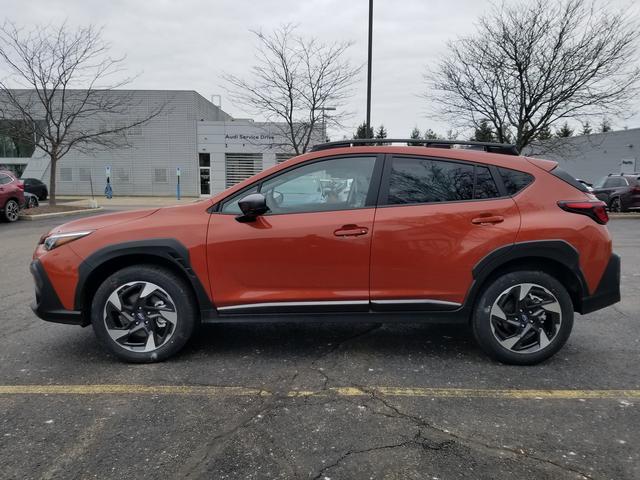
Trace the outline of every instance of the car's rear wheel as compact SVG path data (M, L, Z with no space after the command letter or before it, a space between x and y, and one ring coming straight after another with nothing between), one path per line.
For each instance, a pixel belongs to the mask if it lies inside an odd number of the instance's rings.
M6 202L4 209L4 217L6 221L10 222L14 222L18 220L19 216L19 205L17 201L13 199L11 199Z
M177 353L189 340L196 324L196 314L193 297L189 287L183 279L166 269L150 265L127 267L111 275L100 285L93 298L91 310L91 319L94 330L100 342L115 355L126 361L138 363L161 361Z
M627 211L623 208L620 197L616 197L611 200L609 208L611 212L622 212Z
M571 332L573 323L573 306L568 292L560 282L551 276L541 271L518 271L505 274L497 278L485 288L479 299L474 312L473 327L474 336L481 347L489 356L504 363L522 365L533 365L550 358L565 344Z
M36 196L29 196L29 197L26 203L28 209L29 208L34 208L38 207L39 204L38 199Z

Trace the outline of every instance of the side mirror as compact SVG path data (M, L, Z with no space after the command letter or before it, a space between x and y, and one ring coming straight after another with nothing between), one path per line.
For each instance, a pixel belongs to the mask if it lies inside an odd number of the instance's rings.
M238 202L239 207L244 214L236 219L243 222L255 221L255 218L268 212L269 208L266 203L266 198L261 193L255 193L247 195Z

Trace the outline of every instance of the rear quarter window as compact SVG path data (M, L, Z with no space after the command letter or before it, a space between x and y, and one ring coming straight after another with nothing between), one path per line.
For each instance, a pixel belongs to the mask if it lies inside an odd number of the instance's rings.
M499 167L498 171L503 182L506 191L508 195L515 195L532 183L534 179L533 175L523 172L506 168Z
M551 174L569 184L575 188L583 192L588 192L587 187L572 176L572 175L558 167L555 167L551 172Z

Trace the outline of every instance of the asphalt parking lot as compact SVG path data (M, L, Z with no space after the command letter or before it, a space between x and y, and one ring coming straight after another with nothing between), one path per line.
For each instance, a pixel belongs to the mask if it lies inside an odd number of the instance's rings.
M46 323L36 318L29 308L33 293L28 264L39 235L64 220L55 219L0 225L0 478L193 478L234 479L290 478L313 479L495 479L499 478L574 479L639 479L640 471L640 220L616 219L610 223L616 251L623 257L622 303L576 320L573 334L565 348L549 362L533 367L510 367L494 363L481 354L466 328L431 325L386 325L290 324L237 326L223 325L204 328L181 355L163 364L129 365L118 362L99 347L91 329Z

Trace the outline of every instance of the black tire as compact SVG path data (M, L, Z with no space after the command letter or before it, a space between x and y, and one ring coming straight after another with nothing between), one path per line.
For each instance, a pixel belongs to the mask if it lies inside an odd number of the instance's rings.
M134 363L145 363L163 361L180 351L192 336L197 323L195 300L188 284L181 278L167 269L151 265L141 265L124 268L109 276L98 288L91 303L91 322L96 335L101 344L120 359ZM155 309L151 306L135 307L139 302L132 302L134 314L129 314L130 309L126 310L127 317L121 317L122 313L117 314L112 303L108 305L109 298L114 294L121 300L135 298L135 292L127 297L117 294L127 288L141 290L137 285L149 284L160 288L143 298L149 298L149 302L155 299L157 307L158 295L168 294L160 303L174 306L172 311L156 309L155 312L173 313L175 318L174 324L165 321L165 325L172 325L164 343L149 351L141 351L145 347L121 344L112 338L108 331L116 332L122 327L127 342L138 334L143 335L152 330L165 331L151 319L144 316L145 311L136 314L137 309ZM107 318L116 318L116 323L123 320L128 322L129 326L113 325L107 330ZM138 330L135 334L127 335L132 329ZM108 308L114 317L105 314ZM143 297L144 287L137 298ZM147 329L143 324L150 324ZM142 315L139 321L137 315ZM126 311L121 307L121 312Z
M609 210L612 212L622 212L625 210L622 208L622 204L621 201L619 197L615 197L610 200Z
M4 206L3 215L4 220L8 222L16 222L19 218L19 206L18 202L14 199L9 199Z
M488 284L481 293L475 307L472 323L474 336L479 345L490 357L503 363L515 365L532 365L537 364L549 358L559 351L569 338L573 324L573 304L565 287L553 277L541 271L515 271L499 276ZM530 315L531 310L525 308L524 313L511 315L508 311L519 312L519 306L536 304L536 295L549 295L545 301L550 303L545 307L559 310L558 314L539 307L534 307L536 312L543 311L538 316ZM518 306L514 299L521 296L517 288L526 288L517 286L522 284L535 285L529 290L530 294L525 296L523 304ZM506 310L493 310L495 306L506 299L507 303L502 305ZM504 346L516 338L521 338L511 349ZM498 315L492 315L492 311L506 314L504 323ZM545 326L543 341L539 326ZM528 349L518 351L519 345L523 347L531 345ZM538 334L537 344L524 342L535 342L535 334ZM520 333L527 332L525 337L519 337ZM550 332L554 335L550 339L546 332ZM513 336L509 335L509 329L513 329ZM506 333L501 342L498 338ZM521 322L520 325L512 326L516 322Z

